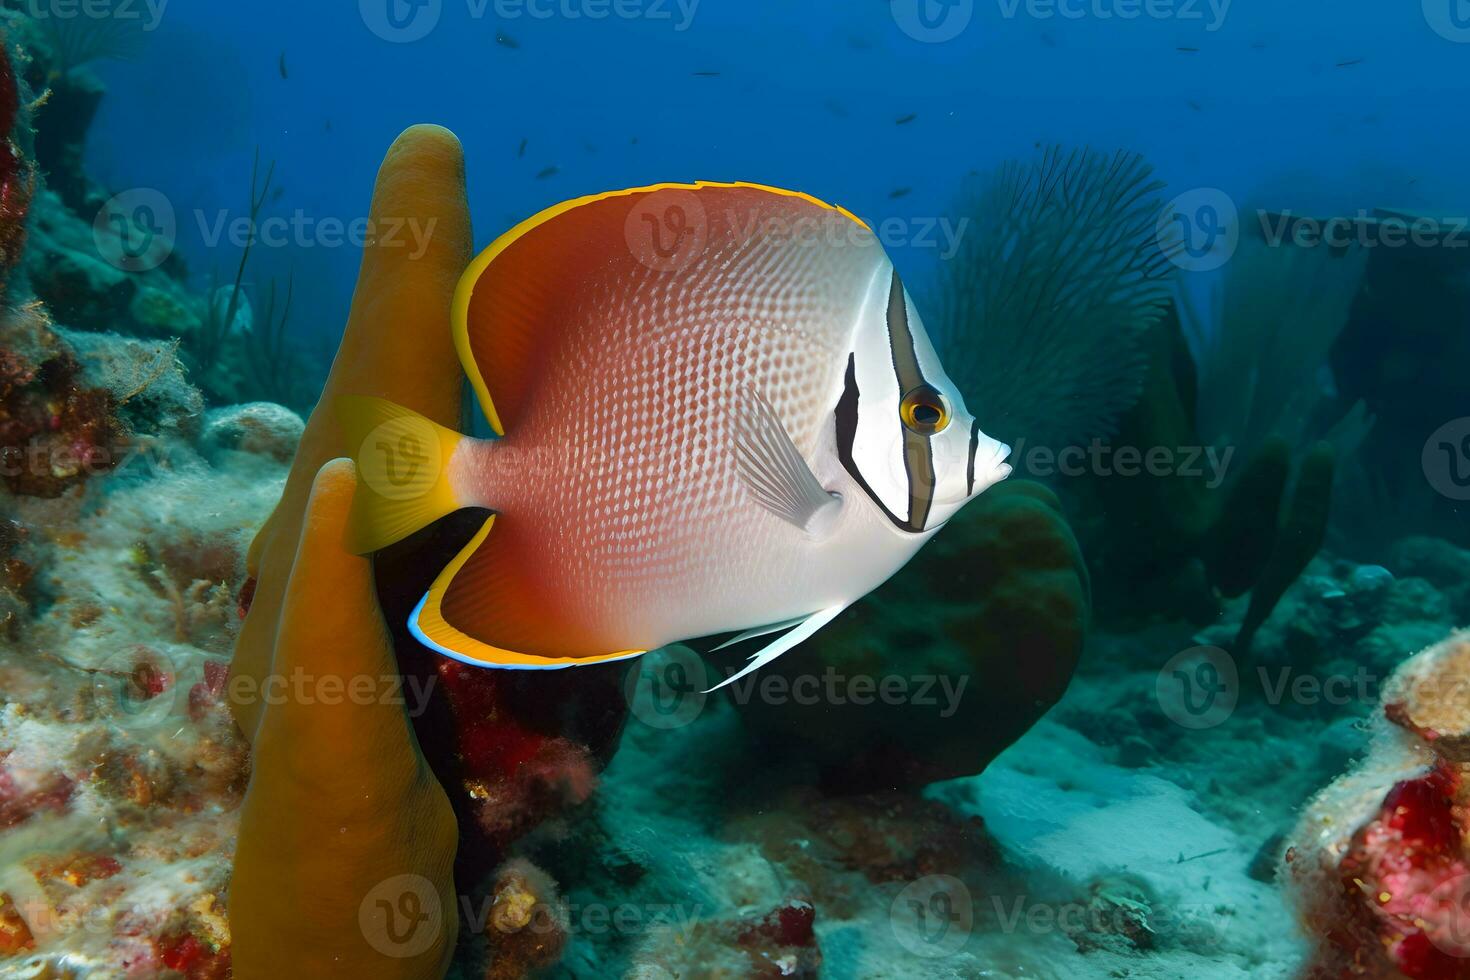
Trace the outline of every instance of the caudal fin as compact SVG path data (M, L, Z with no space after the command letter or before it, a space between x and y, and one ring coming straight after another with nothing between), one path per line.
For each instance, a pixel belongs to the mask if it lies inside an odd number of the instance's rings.
M336 406L358 474L347 530L349 550L363 555L384 548L463 506L448 481L450 461L463 436L413 411L380 398L352 395L339 398Z

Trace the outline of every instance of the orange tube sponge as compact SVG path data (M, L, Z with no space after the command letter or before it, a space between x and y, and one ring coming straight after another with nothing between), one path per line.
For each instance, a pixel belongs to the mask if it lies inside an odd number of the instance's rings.
M454 135L440 127L420 126L409 129L393 144L380 170L371 211L372 241L365 249L349 321L322 396L307 425L280 503L248 549L247 570L255 586L232 661L229 694L236 720L248 738L254 738L263 707L259 693L272 666L276 627L313 477L328 460L351 455L332 408L336 397L346 393L375 395L397 402L441 423L456 426L460 419L462 378L448 327L450 305L457 280L469 262L472 243L461 146Z
M457 836L456 821L447 797L424 762L398 694L398 670L389 633L377 606L370 560L346 553L342 539L356 479L351 463L336 460L320 470L310 496L276 634L273 672L285 680L268 700L253 748L253 774L243 805L230 900L234 976L247 980L293 976L332 977L433 978L443 976L455 946L457 919L452 873Z

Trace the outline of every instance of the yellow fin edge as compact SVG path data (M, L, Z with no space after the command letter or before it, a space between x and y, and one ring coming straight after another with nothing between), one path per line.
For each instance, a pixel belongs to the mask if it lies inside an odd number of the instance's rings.
M646 650L630 650L581 658L567 657L548 658L502 649L469 636L446 621L442 612L442 603L451 582L473 554L485 543L497 517L492 514L472 539L441 572L410 617L409 627L414 636L423 644L451 658L474 666L519 669L556 669L629 659L645 654Z
M668 182L595 194L572 199L550 207L524 220L499 237L473 260L458 282L452 304L452 326L453 340L463 368L473 387L482 410L496 435L503 436L505 431L482 374L472 354L468 333L468 314L475 286L481 276L493 261L518 239L537 227L563 214L585 205L612 198L668 190L689 190L747 188L799 199L845 216L867 230L867 224L847 209L829 204L806 193L750 182L697 181L693 183Z

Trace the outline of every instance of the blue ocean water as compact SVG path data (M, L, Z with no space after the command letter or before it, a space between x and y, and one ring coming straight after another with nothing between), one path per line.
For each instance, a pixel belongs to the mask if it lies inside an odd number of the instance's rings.
M803 190L875 221L952 216L963 179L1051 143L1141 152L1175 193L1205 186L1301 212L1389 207L1452 211L1470 206L1459 177L1469 137L1444 114L1464 90L1465 47L1434 29L1436 5L1304 0L1287 4L1195 0L1034 2L1027 0L924 1L936 30L904 32L905 3L793 4L761 0L613 3L377 0L329 5L270 0L245 5L174 2L165 6L144 58L98 68L111 87L87 148L96 173L113 187L155 186L180 203L180 213L242 207L254 151L278 163L279 209L315 220L359 218L384 146L409 123L434 122L453 129L465 143L477 240L483 243L543 207L583 194L667 180L748 180ZM301 246L260 251L258 275L299 270L301 324L330 333L343 318L357 261L351 250ZM932 248L895 249L901 272L918 282L933 274ZM197 220L185 220L180 246L202 270L213 264ZM1448 25L1457 0L1442 0Z

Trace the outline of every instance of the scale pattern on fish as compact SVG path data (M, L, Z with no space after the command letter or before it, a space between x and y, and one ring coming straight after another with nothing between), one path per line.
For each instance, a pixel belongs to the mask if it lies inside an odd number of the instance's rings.
M739 640L783 632L725 684L790 649L895 573L963 504L1009 474L1008 448L984 434L945 372L896 270L870 230L852 214L805 195L755 184L660 184L577 199L535 215L498 239L466 271L455 299L453 330L461 359L496 439L468 438L368 394L343 399L339 410L360 468L349 544L360 553L378 550L454 510L471 507L493 512L475 538L442 572L413 614L411 628L420 640L448 656L489 667L556 668L627 658L678 641L740 631Z

